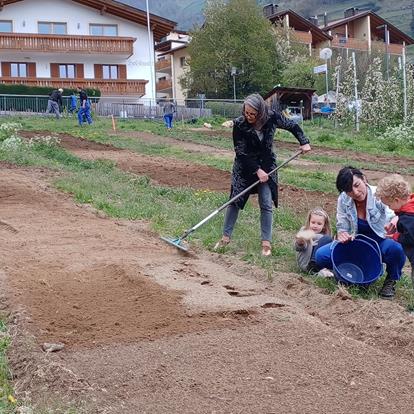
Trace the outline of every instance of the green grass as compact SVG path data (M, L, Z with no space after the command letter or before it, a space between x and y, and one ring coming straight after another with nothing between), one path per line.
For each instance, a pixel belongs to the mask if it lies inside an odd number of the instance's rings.
M13 389L11 383L11 376L6 355L8 347L10 346L11 340L6 324L4 315L1 315L0 318L0 413L5 414L11 414L15 412L15 404L9 400L13 397Z

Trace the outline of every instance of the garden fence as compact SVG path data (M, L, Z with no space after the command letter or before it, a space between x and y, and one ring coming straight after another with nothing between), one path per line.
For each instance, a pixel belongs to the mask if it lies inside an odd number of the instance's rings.
M166 99L160 99L156 101L148 99L134 99L127 97L90 97L93 113L97 116L113 116L119 118L130 118L155 119L163 117L163 107L166 103ZM242 106L242 101L225 100L197 99L175 100L176 112L175 117L179 120L186 120L197 119L201 117L210 117L215 115L230 119L237 117L241 114ZM5 95L0 95L0 115L40 115L46 112L48 96L44 95L35 96L33 95ZM70 96L63 96L63 106L61 109L63 114L67 113L70 106Z

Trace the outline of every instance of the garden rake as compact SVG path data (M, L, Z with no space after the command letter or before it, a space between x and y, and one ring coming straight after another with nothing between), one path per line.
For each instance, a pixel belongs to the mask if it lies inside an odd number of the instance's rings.
M180 237L175 238L165 237L161 237L162 240L175 247L183 251L188 252L188 243L183 244L183 241L192 233L215 216L224 209L242 196L248 192L261 182L258 180L235 196L219 207L198 223L189 229L184 232ZM300 155L303 151L298 151L291 156L277 167L272 170L268 173L269 175L277 171L281 168Z

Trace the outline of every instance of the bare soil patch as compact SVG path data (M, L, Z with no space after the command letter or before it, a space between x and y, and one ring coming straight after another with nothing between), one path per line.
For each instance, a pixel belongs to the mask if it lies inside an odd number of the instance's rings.
M28 396L38 404L49 400L75 404L87 413L175 413L210 412L367 413L411 412L412 404L412 380L414 373L414 360L410 348L414 339L413 318L395 303L345 300L340 296L326 295L309 282L292 274L275 274L273 283L259 270L230 257L200 252L184 256L158 239L143 223L108 219L88 208L74 204L69 196L58 193L47 185L50 173L43 170L19 169L1 165L2 220L15 229L13 233L0 227L1 257L1 303L14 317L16 334L10 356L18 399ZM44 354L39 346L45 341L64 342L66 347L58 353Z
M40 405L56 401L74 404L87 413L207 413L256 412L277 413L396 413L412 411L412 379L414 375L414 317L394 302L354 300L342 293L328 295L308 280L295 274L274 273L272 282L263 271L229 256L200 252L184 255L160 240L145 223L110 219L89 207L76 205L70 196L56 192L48 183L53 174L45 169L29 169L0 163L1 206L0 229L0 308L8 311L15 336L9 357L18 399L28 398ZM230 174L203 166L203 175L199 178L199 166L177 160L145 156L61 134L62 146L85 159L110 159L124 170L147 175L160 184L228 191ZM330 212L335 210L336 196L281 186L281 204L302 212L321 204ZM58 353L46 354L40 349L43 342L64 342L65 348Z

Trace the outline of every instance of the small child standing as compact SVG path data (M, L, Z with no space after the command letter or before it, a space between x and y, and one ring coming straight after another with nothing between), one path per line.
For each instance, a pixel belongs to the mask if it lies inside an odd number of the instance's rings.
M376 191L376 197L393 210L398 217L398 221L395 229L387 229L387 237L399 242L402 246L407 257L411 265L411 277L414 288L414 194L411 193L411 189L409 183L400 175L394 174L380 179Z
M321 276L329 277L334 275L327 269L321 269L317 267L315 260L315 254L317 249L332 242L331 229L329 216L323 209L318 207L310 211L308 214L305 226L304 225L296 235L295 246L297 263L300 269L305 272L318 272L319 270Z

